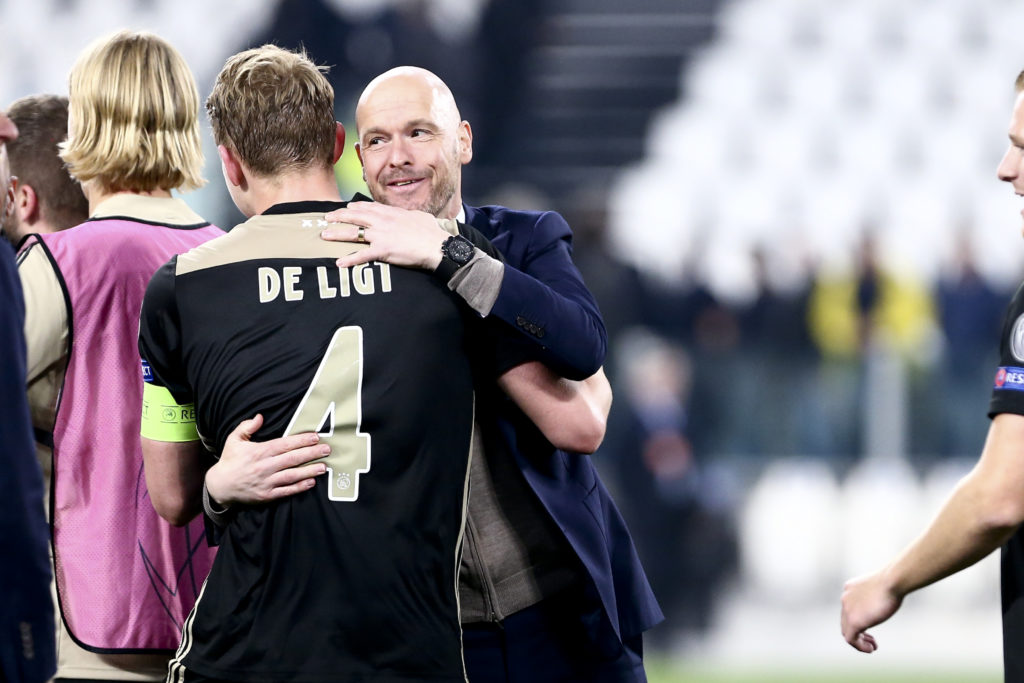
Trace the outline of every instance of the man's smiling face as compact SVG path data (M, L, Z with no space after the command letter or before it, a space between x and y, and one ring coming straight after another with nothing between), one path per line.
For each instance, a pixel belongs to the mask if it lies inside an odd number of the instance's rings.
M410 75L399 75L386 80L369 89L357 106L356 117L359 140L357 151L362 162L367 186L375 201L403 208L424 211L441 218L454 218L461 208L461 166L471 158L471 135L468 124L461 122L451 96L425 79Z

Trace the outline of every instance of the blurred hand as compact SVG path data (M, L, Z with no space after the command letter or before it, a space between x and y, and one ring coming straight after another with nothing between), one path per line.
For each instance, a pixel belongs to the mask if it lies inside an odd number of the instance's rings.
M884 571L850 580L844 586L841 602L841 628L843 636L850 645L861 652L870 653L877 649L877 641L866 630L889 619L901 607L902 599L891 588Z
M285 497L312 488L315 483L315 477L325 473L326 465L321 462L310 462L330 454L330 446L319 443L319 435L312 433L297 434L264 442L253 442L251 438L263 424L262 415L257 414L254 418L241 422L228 437L220 458L207 472L205 481L210 496L223 506L233 503L261 503Z
M322 231L321 236L324 240L357 242L360 225L364 230L364 240L370 247L336 260L339 267L348 267L372 261L381 261L394 265L425 269L429 271L435 270L441 261L441 245L450 236L438 223L435 217L425 212L408 210L371 202L353 202L346 207L326 214L326 221L336 224Z

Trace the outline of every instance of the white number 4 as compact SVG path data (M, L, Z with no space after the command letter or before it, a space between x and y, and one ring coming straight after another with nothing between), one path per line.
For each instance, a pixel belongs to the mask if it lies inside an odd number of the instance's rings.
M315 431L320 433L322 443L330 444L331 454L322 460L327 465L328 495L331 501L352 502L358 500L360 475L370 471L370 435L361 432L361 396L363 361L362 329L357 326L348 326L336 330L313 379L285 432L285 436L297 433Z

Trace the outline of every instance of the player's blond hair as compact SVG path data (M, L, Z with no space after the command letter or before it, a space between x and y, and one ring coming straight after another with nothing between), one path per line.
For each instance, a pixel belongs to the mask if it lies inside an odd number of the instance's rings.
M1024 69L1018 75L1015 82L1015 87L1017 92L1024 92Z
M68 165L70 173L81 182L95 181L108 191L192 190L205 184L201 174L203 160L199 127L199 96L194 77L180 53L162 38L146 32L122 31L93 43L80 55L69 76L70 115L68 140L62 145L61 156Z
M304 52L294 52L272 45L265 45L230 56L219 74L206 105L215 141L233 149L245 165L256 175L269 176L317 165L330 168L333 162L335 136L334 91L324 74L327 69L313 63Z

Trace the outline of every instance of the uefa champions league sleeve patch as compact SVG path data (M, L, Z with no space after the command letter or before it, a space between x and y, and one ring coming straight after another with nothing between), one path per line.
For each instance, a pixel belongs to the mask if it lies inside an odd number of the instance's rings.
M994 382L994 390L1005 390L1024 391L1024 368L1019 367L1005 366L998 368Z
M1024 314L1020 314L1014 323L1009 338L1009 348L1014 358L1019 361L1024 362Z

